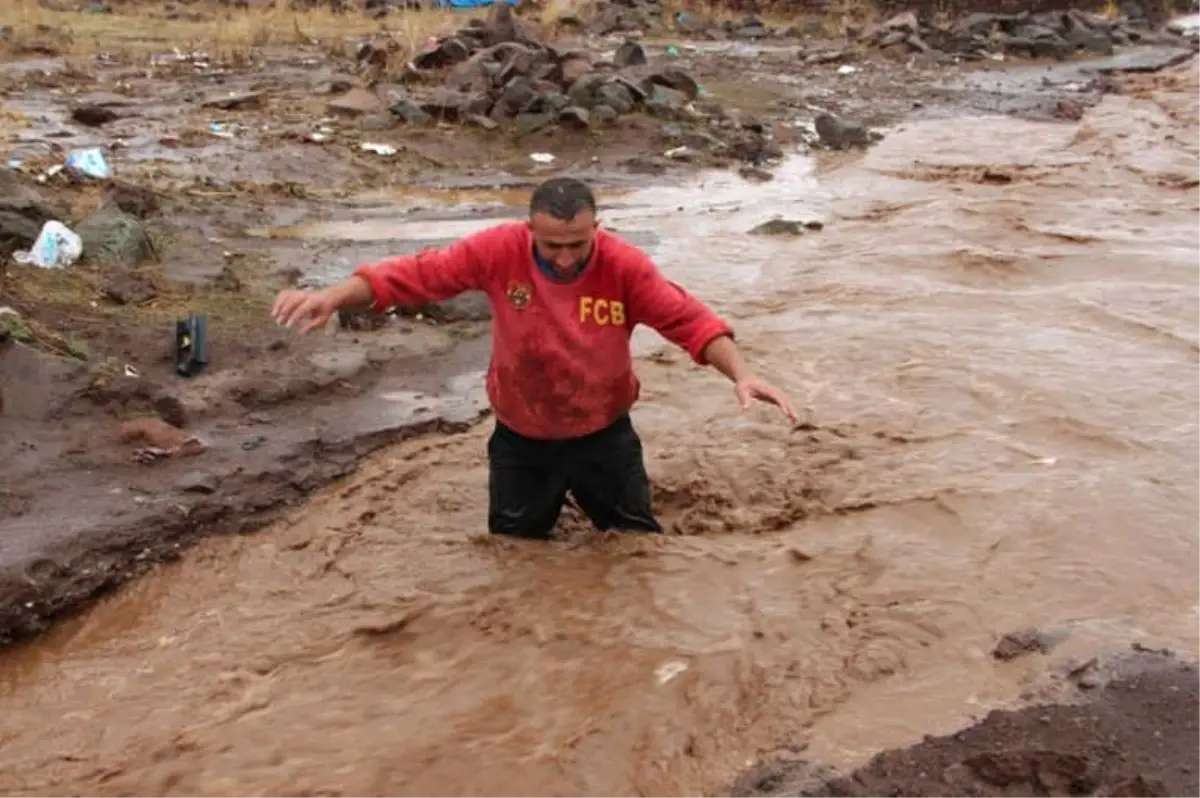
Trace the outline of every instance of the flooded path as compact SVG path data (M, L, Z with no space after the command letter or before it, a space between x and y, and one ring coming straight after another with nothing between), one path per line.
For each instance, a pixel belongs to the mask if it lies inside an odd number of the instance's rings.
M641 238L663 268L732 319L752 362L791 393L806 422L790 433L768 409L738 413L729 386L644 330L636 336L644 393L633 417L644 435L658 508L673 536L595 539L569 518L562 543L496 540L484 534L485 426L462 436L415 440L388 450L275 526L252 536L208 541L35 644L5 654L0 669L0 789L11 794L696 794L720 791L747 761L788 741L807 740L812 758L837 766L957 726L984 708L1015 702L1035 665L992 661L995 638L1018 627L1056 627L1070 632L1063 652L1085 652L1134 640L1197 652L1198 351L1196 64L1161 79L1176 90L1108 97L1077 125L1038 124L997 117L921 122L893 132L860 160L827 169L796 159L764 187L724 175L623 195L603 217L610 226ZM825 221L824 231L794 239L747 235L748 229L774 215ZM441 238L490 222L484 219L396 228L400 237Z

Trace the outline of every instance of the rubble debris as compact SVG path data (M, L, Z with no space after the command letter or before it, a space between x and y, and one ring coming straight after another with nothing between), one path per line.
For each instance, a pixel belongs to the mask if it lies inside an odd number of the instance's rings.
M1188 38L1167 29L1156 31L1144 26L1143 21L1122 16L1114 18L1077 9L1055 11L1000 13L970 12L947 24L921 19L912 11L903 11L878 24L867 26L858 32L858 42L896 55L935 53L961 60L979 60L1001 56L1011 56L1034 59L1050 58L1060 60L1078 54L1112 55L1116 47L1132 45L1170 45L1191 48Z
M706 152L728 155L755 164L782 155L764 124L743 125L730 118L717 103L705 99L697 79L677 66L657 66L643 45L628 39L618 46L610 61L596 61L586 52L557 47L536 41L507 5L495 5L486 20L473 20L464 28L429 43L410 63L422 78L391 99L389 112L405 125L421 126L435 122L469 124L489 129L506 126L522 137L552 129L584 131L617 123L622 116L641 113L691 128L674 159L693 160Z

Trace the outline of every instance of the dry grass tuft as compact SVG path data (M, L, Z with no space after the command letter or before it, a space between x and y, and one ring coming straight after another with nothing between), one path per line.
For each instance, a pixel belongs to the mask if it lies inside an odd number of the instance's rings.
M430 36L435 36L465 24L468 15L442 10L404 10L375 21L359 12L334 13L327 8L300 11L289 8L284 0L263 8L241 9L211 4L193 4L170 16L158 5L127 4L110 13L56 11L35 0L0 0L0 27L11 26L11 33L0 41L0 57L14 58L41 55L90 56L100 52L134 57L172 51L201 52L217 62L255 60L255 52L267 47L322 44L335 47L350 38L384 34L410 53L420 49Z

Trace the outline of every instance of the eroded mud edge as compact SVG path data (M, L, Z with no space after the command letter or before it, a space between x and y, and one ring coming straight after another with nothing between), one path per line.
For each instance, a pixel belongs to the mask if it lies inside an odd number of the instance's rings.
M1196 664L1182 661L1169 651L1149 651L1134 644L1134 651L1067 666L1061 674L1051 674L1039 700L1016 710L993 710L983 719L953 734L926 738L910 747L881 752L860 768L843 775L801 758L765 760L740 775L727 793L739 796L865 796L880 795L943 796L1062 795L1122 795L1163 796L1200 794L1196 751L1200 748L1200 673Z
M92 525L82 525L50 544L0 563L0 648L31 639L47 630L58 620L81 611L112 590L165 563L179 558L190 546L210 535L252 533L280 518L288 508L304 502L313 492L355 471L367 456L385 447L421 435L464 433L491 414L489 409L475 409L468 412L448 412L429 419L404 421L330 439L319 435L284 444L248 467L241 459L225 459L205 473L218 486L209 494L185 491L164 504L118 517L109 512ZM98 485L97 493L110 493L111 485Z

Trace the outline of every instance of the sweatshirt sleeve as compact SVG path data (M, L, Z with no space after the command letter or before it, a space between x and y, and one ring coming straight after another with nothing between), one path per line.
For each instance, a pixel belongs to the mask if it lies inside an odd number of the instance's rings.
M380 312L394 306L413 307L429 302L445 300L469 290L486 288L493 253L497 250L499 230L491 229L470 235L446 247L438 249L427 249L415 254L388 258L356 269L354 274L368 281L374 301L373 310Z
M677 284L665 278L649 258L641 254L629 264L626 300L630 308L631 325L642 323L656 330L666 339L687 351L695 362L707 366L703 353L708 344L722 336L733 337L733 330L716 313Z

